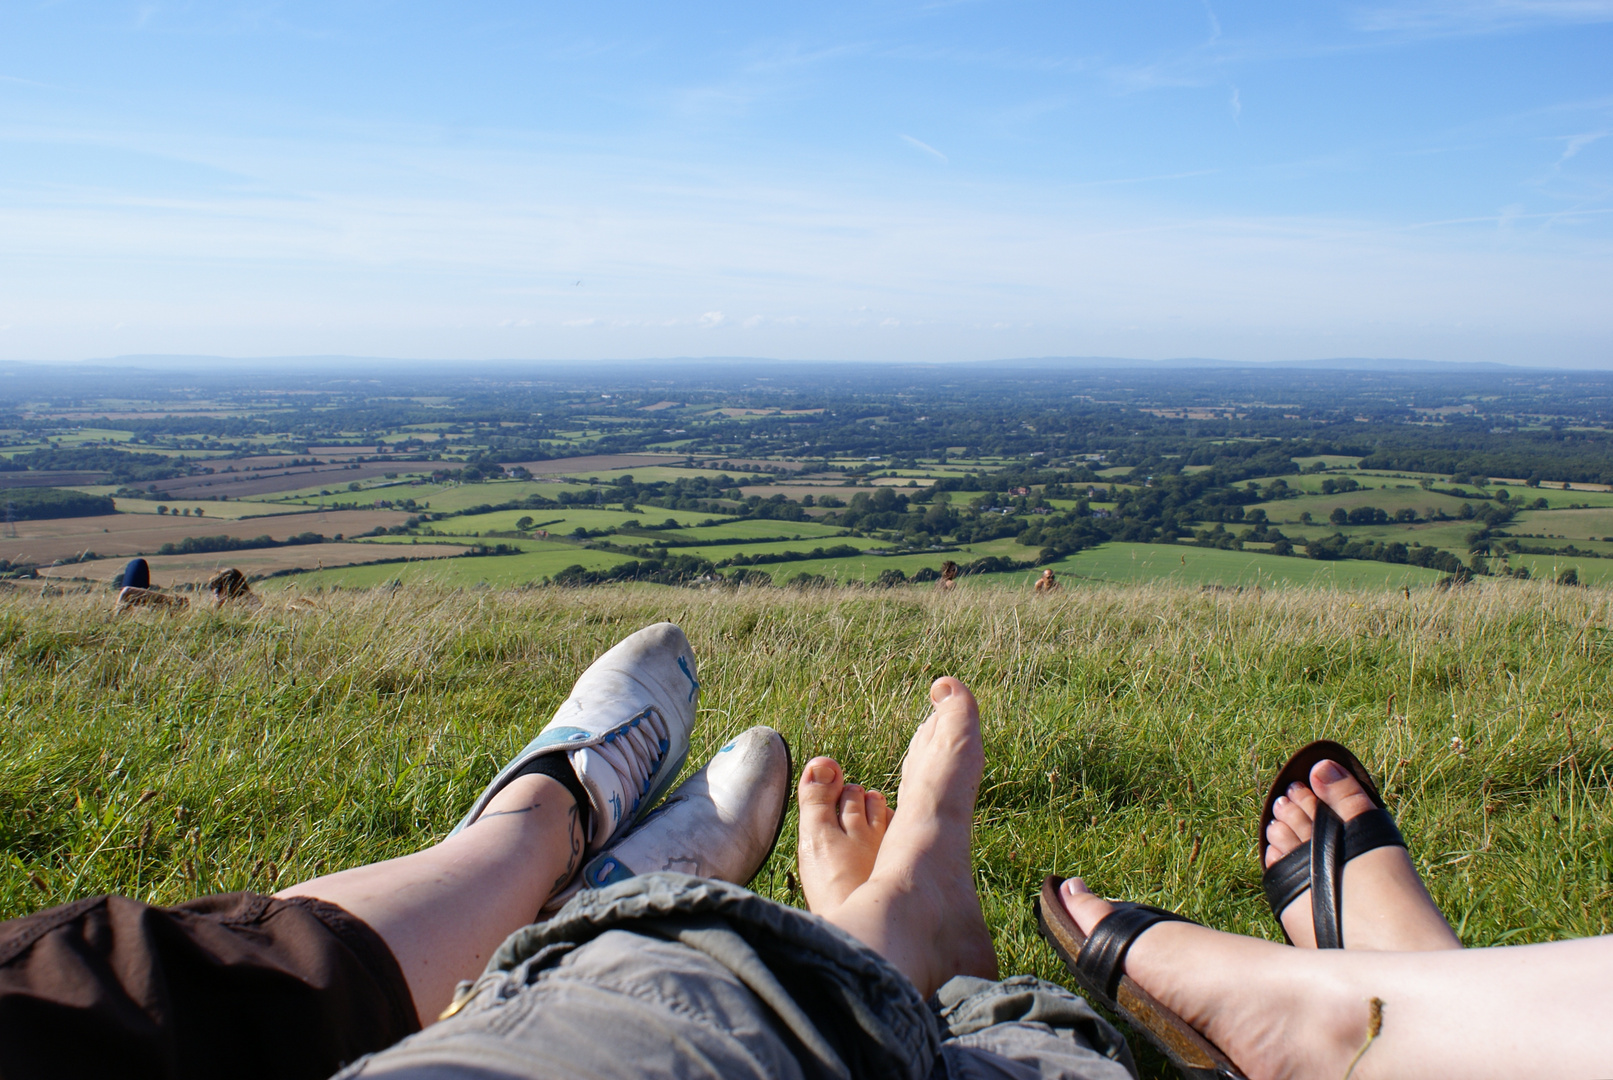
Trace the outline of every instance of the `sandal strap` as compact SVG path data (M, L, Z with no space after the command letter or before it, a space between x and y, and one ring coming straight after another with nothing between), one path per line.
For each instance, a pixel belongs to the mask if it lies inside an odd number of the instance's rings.
M1312 885L1314 851L1312 842L1307 841L1267 869L1262 876L1262 884L1269 907L1277 917ZM1334 855L1341 872L1343 864L1366 852L1384 846L1407 846L1392 817L1385 809L1377 808L1358 815L1343 826L1343 853ZM1327 914L1329 909L1324 902L1319 928L1326 921L1338 926L1338 919ZM1333 909L1336 915L1338 887L1336 882L1333 887ZM1317 903L1313 895L1313 921L1316 916ZM1317 936L1319 943L1324 935L1319 932ZM1338 820L1329 809L1328 816ZM1325 804L1318 802L1319 807L1326 809Z
M1274 914L1280 919L1283 912L1310 887L1310 842L1306 841L1265 870L1262 876L1262 885L1268 905Z
M1173 921L1193 922L1182 915L1153 906L1135 903L1120 903L1097 925L1076 958L1077 971L1093 983L1104 988L1105 995L1113 1001L1123 973L1125 956L1138 936L1157 923Z
M1310 874L1312 915L1317 949L1336 949L1343 948L1341 891L1343 870L1346 861L1344 822L1325 803L1317 799L1311 846Z

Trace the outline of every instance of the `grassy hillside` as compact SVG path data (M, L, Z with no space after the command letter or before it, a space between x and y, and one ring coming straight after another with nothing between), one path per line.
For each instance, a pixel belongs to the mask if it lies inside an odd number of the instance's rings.
M298 614L273 595L260 611L110 618L107 593L46 599L0 592L0 915L9 916L105 890L166 902L209 891L275 888L323 871L402 853L442 836L500 764L541 725L591 658L640 624L671 617L690 633L705 688L694 756L701 761L731 733L763 721L787 733L798 764L816 752L838 755L855 778L891 789L930 678L951 672L977 689L983 708L989 764L977 820L979 882L1005 971L1062 977L1034 932L1028 900L1044 872L1080 873L1107 894L1171 906L1219 928L1278 937L1259 895L1253 832L1258 800L1277 765L1300 743L1325 734L1351 744L1377 774L1435 896L1470 946L1606 933L1613 910L1611 592L1490 580L1457 590L1357 591L1305 588L1230 595L1171 585L1081 587L1048 599L1000 589L872 591L601 589L343 591ZM755 888L792 903L794 819Z

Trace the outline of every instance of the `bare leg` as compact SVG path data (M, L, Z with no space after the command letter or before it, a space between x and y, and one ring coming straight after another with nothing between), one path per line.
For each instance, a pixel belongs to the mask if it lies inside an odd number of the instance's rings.
M1342 892L1345 947L1391 951L1420 951L1461 948L1461 943L1427 891L1405 848L1383 846L1351 859L1345 866ZM1320 762L1312 769L1309 785L1295 783L1273 807L1274 818L1267 828L1268 849L1266 863L1268 867L1311 838L1316 803L1319 797L1346 822L1375 806L1356 780L1333 762ZM1283 911L1282 923L1296 946L1315 947L1315 935L1308 890Z
M560 782L544 775L519 776L497 794L475 824L443 842L414 854L321 877L280 891L279 897L310 896L336 904L372 927L386 942L404 972L422 1025L432 1022L450 1002L457 981L477 977L495 948L513 931L532 922L548 896L568 882L582 857L583 841L575 800Z
M1127 953L1126 971L1146 989L1217 1043L1254 1080L1339 1080L1366 1042L1370 1000L1382 1001L1382 1031L1362 1057L1353 1075L1357 1080L1442 1078L1591 1077L1608 1075L1613 1055L1613 1030L1605 1021L1613 1011L1613 936L1526 946L1426 952L1318 951L1298 949L1182 923L1164 923L1145 931ZM1068 911L1088 934L1112 907L1072 879L1061 895Z
M834 819L803 801L803 890L819 899L811 909L875 950L908 976L925 997L955 975L964 974L997 979L997 962L973 882L970 846L973 810L985 763L977 707L971 692L957 679L941 678L930 687L935 711L915 732L903 764L897 804L866 881L844 893L845 881L819 871L832 869L835 861L817 857L818 852L850 847L827 832Z

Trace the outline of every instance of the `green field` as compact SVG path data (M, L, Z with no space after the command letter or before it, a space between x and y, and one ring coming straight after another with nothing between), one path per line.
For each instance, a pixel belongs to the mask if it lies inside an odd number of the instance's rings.
M490 513L452 517L423 526L421 530L432 530L441 535L471 535L490 532L515 531L519 519L533 518L533 529L543 529L554 534L566 534L580 527L592 530L615 528L634 520L649 524L659 524L668 519L676 520L682 525L694 525L714 518L712 514L694 511L668 510L656 507L641 507L630 513L617 509L592 509L566 507L553 509L495 511Z
M1422 519L1440 511L1453 518L1460 513L1464 500L1423 490L1413 485L1400 488L1361 490L1345 493L1307 495L1286 499L1266 501L1255 505L1266 513L1270 521L1283 525L1299 522L1302 512L1309 512L1315 520L1325 521L1335 506L1347 510L1365 506L1381 508L1392 516L1396 511L1410 508ZM1465 500L1476 507L1485 505L1485 500Z
M198 506L205 508L205 518L230 520L286 514L294 509L289 507L253 501L242 501L162 502L151 499L114 499L117 512L135 514L156 514L158 505L166 505L177 511ZM107 487L73 489L109 493L116 488Z
M542 545L532 541L521 555L471 556L403 563L391 563L314 571L265 581L261 587L272 589L294 588L304 591L329 587L356 588L385 584L395 580L412 585L428 583L448 587L463 587L481 585L508 587L538 583L574 564L592 570L603 569L629 560L626 556L555 543Z
M1408 474L1399 476L1364 472L1353 470L1338 470L1323 474L1283 474L1282 478L1290 488L1311 493L1320 493L1323 482L1330 481L1336 482L1341 479L1352 479L1363 487L1375 490L1384 487L1392 489L1399 485L1418 489L1418 480L1422 479L1425 474ZM1431 476L1429 478L1442 482L1444 478Z
M1529 512L1519 515L1506 529L1513 533L1529 533L1560 537L1571 540L1599 540L1613 535L1613 509L1585 509L1581 510L1553 510Z
M1579 558L1568 556L1522 554L1510 554L1505 561L1505 565L1516 566L1527 566L1532 577L1537 579L1554 580L1566 569L1573 568L1581 584L1594 585L1605 585L1613 582L1613 558ZM1503 565L1492 560L1492 566Z
M1050 564L1065 585L1075 589L1094 583L1133 582L1260 587L1303 585L1376 588L1431 584L1444 576L1429 569L1355 560L1328 561L1175 545L1109 543L1068 556ZM762 566L781 584L805 572L846 581L872 581L888 568L899 568L908 576L925 567L937 568L945 557L961 562L980 557L986 545L978 545L975 554L904 555L804 561ZM1040 566L1035 570L965 577L964 585L1011 584L1028 587L1042 573ZM1016 551L984 551L1022 560L1034 558L1035 550L1016 545Z
M1431 584L1444 575L1423 568L1356 560L1321 561L1295 557L1170 545L1110 543L1078 553L1053 564L1055 570L1082 579L1113 582L1165 582L1198 585L1211 584L1272 587L1282 585L1329 586L1343 588L1395 588L1405 584L1416 585Z
M1321 561L1249 551L1228 551L1179 545L1109 543L1048 563L1070 588L1098 582L1164 582L1195 585L1252 586L1304 585L1387 588L1430 584L1443 577L1438 572L1415 567L1357 560ZM781 584L802 574L815 574L842 581L872 581L887 569L899 569L909 577L925 567L938 569L944 558L963 563L991 554L1023 561L1034 559L1037 551L1008 540L974 546L974 551L800 561L759 566ZM1007 574L973 575L963 579L965 585L1000 584L1030 585L1041 573L1041 567Z
M564 473L565 476L580 479L598 479L608 483L629 476L639 483L667 482L698 477L714 479L720 476L727 475L742 483L748 474L741 472L725 472L717 469L668 466L635 466L615 469L597 469Z
M671 548L667 552L672 555L687 555L718 561L742 554L751 556L792 552L809 552L814 549L845 545L859 549L882 548L888 546L885 542L863 537L836 536L825 539L819 538L804 540L715 545Z
M1306 457L1297 457L1292 459L1296 465L1302 468L1309 468L1318 463L1324 464L1329 468L1352 467L1359 463L1361 457L1333 455L1317 455Z
M1538 499L1544 499L1550 509L1565 509L1571 507L1583 507L1602 508L1613 507L1613 493L1577 490L1564 491L1553 488L1530 488L1513 486L1507 488L1513 499L1522 503L1531 503ZM1499 489L1492 485L1492 493Z
M1442 548L1461 554L1467 551L1467 536L1479 526L1473 521L1451 521L1408 525L1395 523L1366 526L1336 526L1324 521L1310 525L1285 525L1281 531L1298 545L1311 538L1326 537L1341 533L1351 539L1362 539L1388 543L1397 541L1409 545L1413 543Z
M713 526L687 528L664 533L666 539L680 542L779 537L811 539L815 541L830 537L838 537L844 532L840 528L809 521L800 522L750 519L738 519ZM653 508L640 508L642 520L646 523L660 523Z
M988 764L976 817L976 879L1004 972L1069 981L1035 933L1030 898L1044 873L1080 874L1104 894L1160 904L1229 931L1279 938L1261 899L1251 831L1268 778L1294 747L1321 735L1349 743L1374 771L1434 897L1470 946L1608 933L1613 915L1613 796L1608 795L1610 592L1500 581L1447 592L1308 589L1204 595L1196 587L1095 585L1043 598L1000 589L869 591L603 589L506 591L414 589L323 594L312 611L289 610L275 593L261 609L112 619L104 594L47 599L0 593L0 837L0 917L109 891L163 904L231 889L268 892L323 872L405 853L442 838L502 762L542 726L588 661L637 626L671 617L691 635L704 693L690 761L700 762L739 729L767 722L787 735L798 766L815 753L837 756L855 779L891 792L930 678L954 673L979 692ZM752 887L796 905L793 810L776 853ZM1144 1077L1170 1075L1137 1040Z
M553 482L504 480L469 484L437 484L405 485L377 491L375 496L399 501L412 497L418 504L430 503L430 509L435 512L456 512L480 505L494 505L523 499L533 494L556 499L561 491L577 492L592 490L586 485L557 483Z
M334 488L330 484L248 497L261 502L318 502L320 489L333 492L325 500L357 501L365 506L378 499L399 502L410 499L421 505L428 503L434 512L455 512L481 505L493 505L523 499L534 493L554 500L561 491L579 492L594 490L587 485L534 481L490 481L471 484L449 483L445 484L404 482L379 478L366 482L359 492L348 492L345 482Z

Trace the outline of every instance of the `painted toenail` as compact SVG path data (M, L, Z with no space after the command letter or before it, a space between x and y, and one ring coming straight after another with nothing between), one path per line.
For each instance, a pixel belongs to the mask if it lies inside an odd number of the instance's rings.
M1324 783L1331 784L1344 779L1346 774L1339 765L1329 760L1324 760L1316 767L1315 774L1318 780Z

